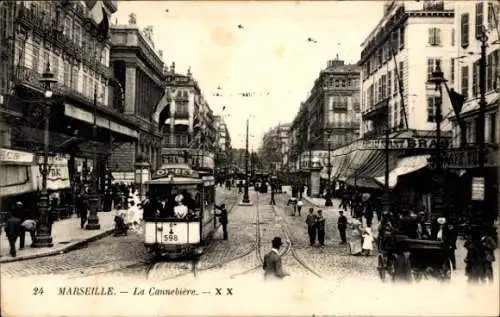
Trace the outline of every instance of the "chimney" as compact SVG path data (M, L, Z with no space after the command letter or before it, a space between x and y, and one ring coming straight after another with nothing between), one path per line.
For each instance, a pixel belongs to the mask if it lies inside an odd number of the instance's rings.
M172 73L175 73L175 62L172 62L170 69L171 74Z

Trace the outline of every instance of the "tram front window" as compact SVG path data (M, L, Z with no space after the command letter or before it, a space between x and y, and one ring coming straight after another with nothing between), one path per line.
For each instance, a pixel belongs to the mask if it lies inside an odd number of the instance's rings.
M197 197L198 189L196 185L158 185L150 187L150 201L151 207L147 217L172 218L182 219L189 218L195 218L199 217L201 210L200 202L194 198Z

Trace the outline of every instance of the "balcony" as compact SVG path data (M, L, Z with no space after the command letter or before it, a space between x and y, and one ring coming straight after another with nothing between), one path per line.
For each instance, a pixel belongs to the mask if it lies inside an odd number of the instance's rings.
M387 115L389 98L385 98L366 110L362 114L363 119L366 120L373 120L374 118L382 116Z
M331 122L326 124L326 129L359 129L360 125L360 123L358 122L351 121L347 122Z

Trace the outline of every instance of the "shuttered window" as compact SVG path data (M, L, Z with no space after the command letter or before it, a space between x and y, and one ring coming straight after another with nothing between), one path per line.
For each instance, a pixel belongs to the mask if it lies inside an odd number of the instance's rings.
M483 2L477 2L475 8L475 36L478 40L480 38L483 30L483 17L484 7Z
M461 91L463 96L467 99L468 95L468 84L469 70L468 66L463 66L461 70Z
M429 45L433 46L437 46L441 44L441 30L438 28L433 27L428 29L428 41Z
M464 48L468 47L469 43L469 14L467 13L465 13L461 15L461 46Z

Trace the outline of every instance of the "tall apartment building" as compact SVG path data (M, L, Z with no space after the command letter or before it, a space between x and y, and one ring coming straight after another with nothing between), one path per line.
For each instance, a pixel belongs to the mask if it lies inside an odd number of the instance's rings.
M361 45L362 51L359 63L362 69L361 76L361 94L362 114L361 137L379 136L383 134L388 124L392 131L414 130L419 131L434 131L436 127L436 106L437 96L434 85L427 83L438 59L446 78L452 83L456 74L453 63L457 50L454 21L453 2L441 1L387 1L382 19ZM451 130L451 125L446 122L451 110L451 104L448 98L443 98L443 114L445 121L442 125L442 130Z
M454 61L455 75L453 85L456 91L466 98L460 115L465 122L465 143L470 144L477 143L478 129L480 125L478 121L479 95L479 64L481 48L480 38L485 30L488 37L486 51L486 97L487 105L485 127L485 143L498 144L499 140L498 115L500 84L499 58L500 60L499 20L500 4L495 1L478 1L474 2L458 1L455 4L455 24L456 57ZM456 147L466 145L461 143L460 136L461 131L455 116L452 116L453 124L453 142Z
M49 177L51 189L67 188L71 182L88 178L91 166L97 167L102 187L112 139L114 144L137 142L137 124L124 115L121 97L125 91L117 83L109 64L110 51L109 30L109 19L117 10L116 1L9 1L0 3L0 41L2 48L2 69L0 73L0 86L2 97L1 118L2 146L10 151L24 151L36 156L42 152L44 141L44 116L42 104L49 102L49 146L51 154L64 158L69 164L60 168L64 182ZM54 96L49 100L43 98L44 87L39 81L48 67L58 81L51 87ZM18 169L20 179L41 179L40 175L26 175L26 169ZM23 191L33 191L28 182L20 183L17 188ZM93 137L93 130L97 130L96 137ZM16 177L9 177L8 182Z
M194 166L198 168L214 169L216 132L214 124L214 115L212 110L204 98L196 80L194 79L190 70L188 70L186 75L176 73L174 62L170 68L166 74L167 78L166 83L165 93L158 104L154 114L155 120L158 120L163 136L161 155L163 164L183 162L185 150L189 153L192 160L190 163Z
M164 71L164 64L161 51L156 51L152 39L153 31L151 27L140 30L136 23L135 17L132 12L128 25L112 25L111 30L111 50L110 61L115 77L125 89L125 103L124 114L137 123L139 130L138 142L123 144L118 147L114 148L111 160L111 166L116 175L123 173L127 173L133 177L134 173L135 156L142 152L147 158L153 169L158 168L161 161L161 150L162 134L153 115L158 103L165 92L166 82L166 75Z
M359 93L360 77L360 69L358 65L347 64L338 59L328 61L326 68L322 70L315 81L309 97L301 106L297 115L291 125L290 129L294 142L291 151L292 161L298 161L296 168L307 168L310 161L308 151L327 151L328 141L333 148L349 142L359 137L360 111L360 97Z
M263 136L263 143L261 152L264 162L271 171L278 171L284 169L289 168L289 140L291 123L287 123L285 124L281 124L273 128L269 131Z

